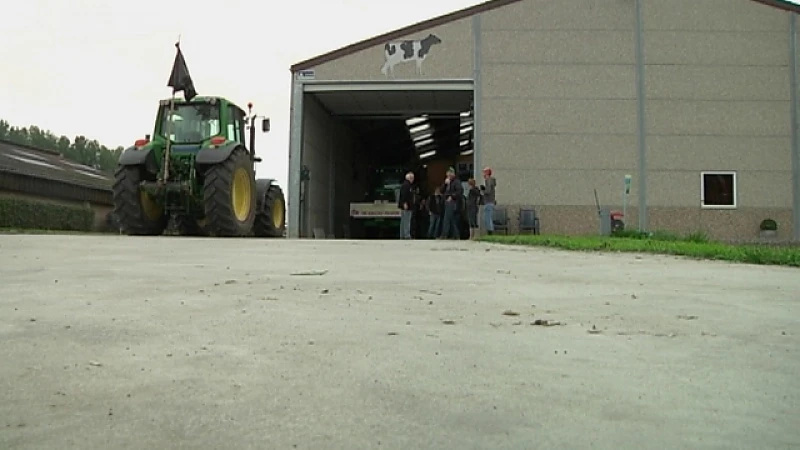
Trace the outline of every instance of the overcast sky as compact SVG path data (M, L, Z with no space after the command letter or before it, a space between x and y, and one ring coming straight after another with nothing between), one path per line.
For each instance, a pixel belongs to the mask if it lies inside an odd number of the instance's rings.
M481 0L404 0L401 4L377 0L320 0L260 2L237 0L213 3L183 0L71 0L29 0L8 2L3 8L0 54L4 69L0 72L0 117L17 126L37 125L59 135L84 135L109 147L129 146L138 138L151 133L158 100L172 94L166 84L175 54L174 43L181 34L181 47L199 95L223 95L244 107L251 100L259 113L272 117L272 133L258 137L257 151L265 160L257 166L258 176L275 178L285 187L287 183L289 106L291 64L369 37L475 4Z

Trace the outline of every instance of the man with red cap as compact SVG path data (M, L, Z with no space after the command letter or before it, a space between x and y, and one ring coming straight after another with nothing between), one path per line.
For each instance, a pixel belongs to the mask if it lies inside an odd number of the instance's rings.
M480 188L483 194L484 212L484 223L486 230L489 235L493 234L494 230L493 216L496 203L496 180L492 175L492 170L489 166L483 169L484 184L480 186Z

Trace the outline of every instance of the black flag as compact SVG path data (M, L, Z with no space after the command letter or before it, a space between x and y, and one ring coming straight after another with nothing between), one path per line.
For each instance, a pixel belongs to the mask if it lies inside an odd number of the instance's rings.
M184 91L184 97L188 102L198 95L195 89L184 58L178 43L175 43L177 52L167 86L173 88L173 94L180 91Z

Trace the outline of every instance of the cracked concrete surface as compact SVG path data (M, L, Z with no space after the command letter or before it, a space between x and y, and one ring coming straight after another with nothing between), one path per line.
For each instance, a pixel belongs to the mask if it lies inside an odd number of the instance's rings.
M694 261L652 255L572 253L461 242L374 242L64 236L0 236L0 449L294 449L519 449L540 448L659 449L780 449L800 447L800 270ZM536 319L561 321L557 326L530 326ZM323 274L291 274L326 270Z

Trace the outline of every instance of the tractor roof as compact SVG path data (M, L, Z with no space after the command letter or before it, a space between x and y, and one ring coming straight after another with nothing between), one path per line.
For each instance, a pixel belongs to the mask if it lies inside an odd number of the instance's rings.
M243 108L234 102L224 97L218 96L195 96L190 103L196 103L205 102L215 98L218 101L227 103L235 106L244 111ZM177 97L174 99L176 103L187 103L184 98ZM171 99L167 98L161 100L161 103L168 103Z

